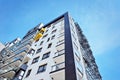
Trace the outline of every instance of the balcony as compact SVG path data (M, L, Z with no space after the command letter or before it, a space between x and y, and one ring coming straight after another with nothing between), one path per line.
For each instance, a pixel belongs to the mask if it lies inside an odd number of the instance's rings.
M5 70L1 70L0 73L0 77L2 77L12 79L15 74L15 69L16 71L17 67L9 67L9 68Z
M63 62L52 66L51 69L50 76L52 79L53 80L65 80L65 62Z
M27 62L31 59L32 55L33 54L26 54L23 60L23 63Z
M26 52L26 48L22 50L20 50L17 52L15 52L17 53L13 55L5 60L5 62L3 63L6 63L2 65L6 65L9 61L10 63L14 58L15 57L25 56Z
M1 69L8 69L10 65L11 66L14 66L19 67L19 66L22 62L23 57L15 57L12 61L7 63L1 67L0 68Z
M60 63L65 61L65 53L64 55L65 51L64 49L61 50L55 53L53 59L56 63Z
M22 49L16 52L16 55L20 56L19 55L25 56L25 55L29 49L30 48L25 48L23 49Z
M18 52L20 50L24 50L22 49L28 48L29 49L31 45L32 41L31 41L24 43L20 43L18 44L13 52L14 53Z

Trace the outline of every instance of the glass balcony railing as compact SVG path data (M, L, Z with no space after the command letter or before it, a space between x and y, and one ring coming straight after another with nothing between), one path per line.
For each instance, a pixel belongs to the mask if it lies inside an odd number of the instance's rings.
M5 60L5 62L8 62L13 59L14 57L17 57L17 56L19 57L21 55L21 53L24 53L25 54L27 52L28 48L24 48L24 49L20 50L13 55L11 55L11 57L8 58ZM23 54L22 55L23 55Z
M26 38L21 40L21 43L24 43L30 41L32 38L33 40L33 38L35 34L31 35L30 36Z
M32 46L31 45L32 42L27 42L29 43L24 43L19 45L19 46L16 47L16 51L22 49L24 47Z
M8 67L8 68L4 70L0 70L0 76L8 72L17 70L19 68L17 67Z
M17 57L15 58L11 61L7 63L6 61L6 64L1 67L0 68L0 69L4 68L9 65L11 66L15 64L17 65L21 65L17 62L20 61L22 61L23 57Z
M52 66L51 69L51 73L57 71L61 70L65 68L65 62L63 62Z

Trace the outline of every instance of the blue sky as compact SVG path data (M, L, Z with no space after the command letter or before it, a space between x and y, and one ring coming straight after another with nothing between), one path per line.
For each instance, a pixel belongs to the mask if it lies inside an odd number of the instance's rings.
M119 0L0 0L0 41L3 43L11 41L17 37L21 38L25 35L27 31L35 26L41 22L45 24L49 22L60 15L68 11L74 19L75 21L79 23L90 44L97 63L99 67L100 72L103 78L103 80L120 80L119 73L120 75L120 69L119 71L120 65L120 60L119 62L120 56L120 9Z

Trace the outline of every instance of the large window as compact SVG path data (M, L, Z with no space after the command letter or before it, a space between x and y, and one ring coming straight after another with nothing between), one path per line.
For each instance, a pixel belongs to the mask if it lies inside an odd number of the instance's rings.
M58 30L56 29L52 31L52 34L56 32Z
M20 71L18 74L18 79L21 80L22 80L23 77L25 72L21 70Z
M47 34L43 36L43 38L47 37L48 34Z
M29 69L26 75L27 78L30 74L32 70L31 68L30 71Z
M54 34L51 38L51 40L55 38L55 36Z
M32 64L38 62L39 58L39 56L35 58L34 58L32 62Z
M52 44L53 43L48 44L48 48L49 48L53 45Z
M34 55L35 50L33 49L32 49L28 52L29 53L27 54Z
M42 60L48 58L50 56L50 52L46 52L48 53L43 54Z
M41 52L42 48L39 48L36 53L37 53Z
M42 45L44 41L41 41L40 45Z
M49 37L47 40L47 43L50 39Z
M48 32L48 29L45 31Z
M54 26L52 26L52 29L56 27Z
M47 66L47 64L45 64L40 66L39 67L37 73L37 74L45 71Z

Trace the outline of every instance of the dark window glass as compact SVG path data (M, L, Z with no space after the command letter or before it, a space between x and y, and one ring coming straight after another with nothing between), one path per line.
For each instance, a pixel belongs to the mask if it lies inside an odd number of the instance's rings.
M31 72L31 69L29 70L28 71L26 75L27 78L30 74Z
M41 41L40 45L42 45L44 41Z
M39 41L39 39L35 41L35 43Z
M48 29L45 31L48 32Z
M50 56L50 52L48 52L43 55L42 60L48 58Z
M52 29L56 27L54 26L53 26Z
M40 66L39 67L37 73L40 73L45 71L46 69L47 64L45 64Z
M16 78L18 78L20 80L23 78L25 71L21 70L17 73Z
M42 48L39 48L36 53L37 53L41 52Z
M49 38L48 38L47 42L51 39Z
M39 58L40 57L37 57L33 59L32 64L38 62Z
M55 38L55 36L54 34L51 38L51 40Z
M43 38L47 37L48 34L47 34L43 36Z
M77 50L78 50L78 47L74 41L73 43L74 45Z
M52 44L53 43L48 44L48 48L49 48L53 45Z
M52 34L56 32L58 30L56 29L52 31Z
M36 50L32 49L27 53L33 55L35 51Z

